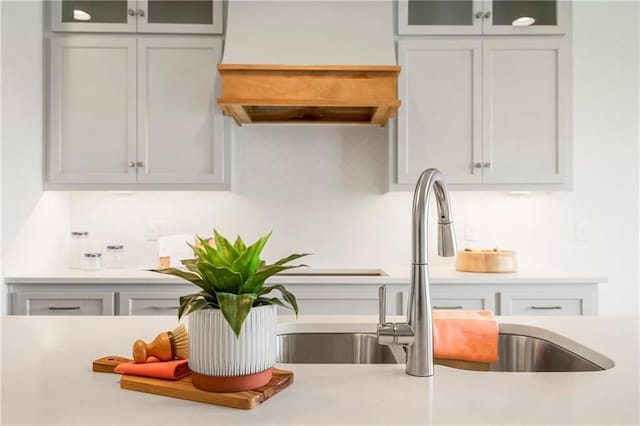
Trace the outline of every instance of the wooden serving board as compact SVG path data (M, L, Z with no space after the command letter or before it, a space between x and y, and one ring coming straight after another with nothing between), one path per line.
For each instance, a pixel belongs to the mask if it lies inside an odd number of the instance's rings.
M194 387L190 376L176 381L129 375L121 375L120 387L124 389L160 395L241 409L252 409L278 393L293 383L293 372L274 368L272 380L266 386L243 392L221 393L203 391ZM130 361L129 359L116 356L109 356L93 361L93 371L102 372L112 372L118 364Z
M506 250L472 250L466 249L457 254L456 263L456 270L464 272L497 273L503 273L516 272L517 266L516 255L514 251Z

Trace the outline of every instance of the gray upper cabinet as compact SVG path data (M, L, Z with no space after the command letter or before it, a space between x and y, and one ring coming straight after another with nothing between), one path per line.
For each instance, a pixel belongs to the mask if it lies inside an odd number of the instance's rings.
M567 30L571 4L569 0L398 0L398 34L448 34L452 35L473 34L564 34Z
M452 186L462 189L486 188L505 189L562 189L568 182L570 127L570 66L565 37L440 38L420 40L399 40L399 63L403 69L399 83L399 95L404 106L399 110L397 126L397 183L414 185L420 173L429 166L441 169Z
M571 84L568 53L566 47L567 41L563 38L510 38L484 39L483 44L483 183L492 184L561 184L568 179L568 146L570 127L570 90Z
M216 66L221 55L221 41L209 38L164 36L138 38L138 183L217 183L223 181L223 165L220 161L223 156L222 141L223 117L215 102L217 80Z
M224 148L222 113L215 104L219 82L215 68L221 56L222 43L219 37L175 36L73 35L50 39L50 66L48 120L48 189L173 189L172 184L189 188L218 189L226 184L228 154Z
M399 42L399 61L403 70L399 77L399 96L403 103L398 112L398 145L397 149L398 167L398 184L415 184L422 171L431 166L439 168L447 178L448 183L478 184L482 182L481 170L473 169L473 163L481 161L481 96L482 92L481 79L482 41L478 39L460 39L430 40L403 40Z
M94 32L132 32L155 33L199 33L222 34L222 0L51 0L51 27L53 31Z
M51 42L48 117L49 129L48 146L49 160L48 181L58 183L136 183L136 177L136 73L136 37L102 36L79 36L75 37L53 38Z

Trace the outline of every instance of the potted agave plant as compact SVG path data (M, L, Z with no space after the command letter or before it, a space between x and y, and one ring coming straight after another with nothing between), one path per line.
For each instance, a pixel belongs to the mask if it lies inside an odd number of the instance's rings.
M192 379L194 386L205 391L228 392L248 390L267 384L271 379L273 366L276 360L277 305L290 308L298 315L298 307L295 296L280 285L265 286L266 279L282 271L307 265L287 265L293 261L308 254L293 254L267 265L260 257L263 249L271 234L262 237L247 247L239 235L233 244L214 229L214 241L210 241L199 237L196 245L191 247L195 257L181 261L186 270L176 268L156 269L152 271L180 277L199 287L201 291L180 297L178 318L187 315L189 335L189 366L193 372ZM274 296L273 291L281 292L282 299Z

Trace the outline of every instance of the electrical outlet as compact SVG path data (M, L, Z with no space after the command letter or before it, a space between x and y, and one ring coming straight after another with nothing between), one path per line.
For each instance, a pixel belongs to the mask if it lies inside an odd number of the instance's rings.
M584 242L588 241L589 237L589 233L588 226L586 222L581 221L575 224L575 240L580 242Z
M147 241L157 241L159 236L166 235L167 231L167 222L163 221L152 221L147 224Z

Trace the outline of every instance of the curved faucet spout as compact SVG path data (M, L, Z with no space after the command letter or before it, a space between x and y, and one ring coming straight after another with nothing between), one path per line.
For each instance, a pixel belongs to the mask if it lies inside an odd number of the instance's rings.
M419 178L415 189L413 201L413 235L413 257L412 261L413 265L427 264L428 205L431 193L435 192L438 214L438 255L446 257L450 257L456 254L455 236L448 193L444 177L439 170L431 168L424 171Z

